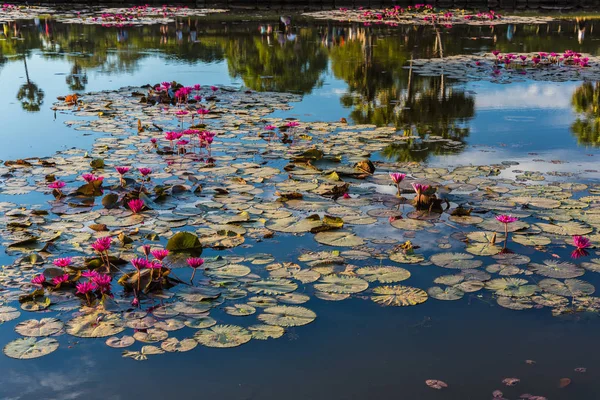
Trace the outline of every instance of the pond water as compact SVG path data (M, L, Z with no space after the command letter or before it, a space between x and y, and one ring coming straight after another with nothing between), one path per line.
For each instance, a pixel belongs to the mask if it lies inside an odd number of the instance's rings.
M579 31L581 24L568 20L541 25L423 27L389 27L320 22L294 16L288 33L277 33L279 16L240 16L237 20L230 15L199 20L184 19L170 25L115 28L61 24L52 20L7 22L0 38L0 113L2 120L0 160L46 157L71 148L90 149L103 134L66 125L74 114L51 109L57 97L168 81L300 94L300 101L290 103L292 109L276 111L267 118L295 118L304 123L347 120L350 130L355 123L394 127L412 137L373 153L370 159L387 163L427 162L431 166L488 165L511 161L519 164L501 172L509 180L523 172L548 174L547 181L566 176L569 181L597 184L600 131L598 123L598 82L560 82L523 80L508 84L478 81L458 82L443 76L420 76L409 69L411 59L468 54L482 51L523 52L572 50L599 56L593 22L588 21L583 39ZM596 399L600 374L600 355L594 350L600 326L596 311L553 316L548 307L518 311L500 307L487 292L468 293L459 301L440 301L432 298L416 307L381 307L361 294L344 301L327 301L315 298L309 285L298 290L311 296L303 305L319 315L311 325L289 328L280 340L254 340L240 347L222 350L200 346L191 351L152 356L141 362L122 357L120 349L107 348L101 339L84 339L66 335L58 336L59 350L31 361L0 357L0 398L5 399L123 399L133 396L149 399L178 398L262 399L491 399L493 390L501 390L507 399L518 399L524 392L553 399ZM278 262L296 262L303 250L330 250L307 235L284 235L223 251L205 249L203 256L269 253ZM426 258L438 252L465 251L462 243L454 240L450 249L440 250L436 240L455 231L450 227L436 226L438 232L419 232L414 240L390 226L383 229L360 225L354 231L362 236L386 236L412 240ZM555 256L567 262L572 248L561 244L540 251L515 244L515 251L539 262ZM427 289L435 277L455 271L409 264L411 286ZM33 192L14 195L0 192L0 201L49 209L49 193ZM24 310L20 318L0 325L1 346L21 336L13 330L15 323L42 315ZM439 392L424 385L427 379L441 379L450 385ZM217 307L211 315L220 322L239 323ZM597 272L587 272L582 280L600 286ZM391 263L378 260L349 261L360 266ZM11 253L0 256L2 264L11 265L17 257ZM189 328L169 333L178 338L190 337ZM511 388L501 382L510 376L522 380ZM429 140L433 135L452 140L452 144ZM571 378L572 384L560 389L561 378ZM286 163L276 159L270 163L281 169Z

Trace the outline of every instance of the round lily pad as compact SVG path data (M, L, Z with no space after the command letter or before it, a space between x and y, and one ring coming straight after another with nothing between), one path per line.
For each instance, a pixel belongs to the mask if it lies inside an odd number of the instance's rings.
M252 339L262 340L275 339L279 338L283 335L285 331L282 327L274 325L266 325L261 324L257 325L254 325L247 328L252 334Z
M24 336L35 337L40 337L49 336L58 333L63 328L64 324L59 320L55 318L43 318L40 320L33 319L20 322L20 323L15 326L15 331L20 334Z
M425 302L428 298L427 293L421 289L413 287L397 285L399 286L384 286L373 289L373 295L371 299L378 304L386 306L413 306Z
M134 344L135 340L132 336L124 335L120 337L115 336L108 338L105 343L110 347L117 348L123 348L128 347Z
M356 274L360 276L369 282L393 283L403 281L409 278L411 275L409 271L403 268L396 267L390 266L370 266L357 269Z
M118 315L109 313L103 313L96 311L91 313L78 316L70 320L66 324L66 332L73 336L87 338L94 338L112 336L121 333L125 328L123 321Z
M216 325L208 329L201 329L195 333L194 338L197 342L207 347L226 348L236 347L249 342L252 338L252 334L246 329L239 326L231 325Z
M35 337L27 337L25 338L20 338L8 343L4 348L3 351L6 356L17 359L31 359L41 357L49 354L55 351L59 346L58 340L51 338L36 339Z
M273 325L285 327L300 326L306 325L314 321L316 317L315 313L309 309L299 306L277 306L264 309L262 314L258 315L259 320L269 325Z
M320 281L314 285L314 288L323 292L347 294L358 293L368 289L368 282L360 278L333 274L322 277Z

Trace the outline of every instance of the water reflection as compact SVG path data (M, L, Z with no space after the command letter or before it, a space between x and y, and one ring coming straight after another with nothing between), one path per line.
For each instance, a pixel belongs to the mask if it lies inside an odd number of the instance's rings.
M425 160L431 155L459 153L470 138L472 121L476 114L475 95L465 92L464 87L444 77L415 75L410 68L410 59L447 56L496 48L504 52L569 49L597 54L593 39L593 20L559 21L547 25L467 26L444 27L414 26L391 27L306 21L296 17L275 16L257 21L232 22L216 19L201 20L186 17L168 25L118 28L61 24L49 19L3 24L0 63L24 62L26 81L18 90L18 98L24 110L32 112L42 109L46 82L38 86L41 78L28 76L27 64L33 56L40 56L49 61L69 62L60 94L88 91L92 74L119 76L136 73L154 60L188 67L221 63L231 79L253 90L289 91L307 95L324 88L332 80L343 82L345 87L331 91L351 122L395 127L402 138L384 152L383 157L399 160ZM595 115L583 106L582 117L572 125L582 144L595 143L598 131ZM201 77L202 84L212 84L211 78ZM328 115L322 115L322 120L339 119ZM325 104L312 104L312 110L318 109Z
M590 83L592 82L585 82L575 90L571 99L573 108L579 115L577 119L571 126L571 130L580 144L588 146L600 146L600 82Z

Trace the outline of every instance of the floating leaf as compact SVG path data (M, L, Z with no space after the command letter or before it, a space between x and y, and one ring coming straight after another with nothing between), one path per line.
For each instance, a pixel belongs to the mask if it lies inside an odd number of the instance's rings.
M421 289L407 286L383 286L373 289L374 295L370 298L377 303L386 306L413 306L425 302L428 297L427 293Z
M55 351L59 346L58 340L51 338L36 339L35 337L27 337L25 338L20 338L8 343L4 348L3 351L6 356L17 359L31 359L41 357L49 354Z
M226 348L236 347L248 342L253 338L250 332L244 328L233 325L216 325L209 329L201 329L195 333L194 338L197 342L207 347Z
M275 339L279 338L283 335L285 331L282 327L274 325L255 325L248 327L252 334L252 338L258 340L262 340Z
M24 336L35 337L40 337L49 336L60 332L64 325L61 321L55 318L42 318L41 320L37 320L33 319L20 322L20 323L15 326L15 331L20 334Z
M368 287L368 282L357 277L352 277L340 275L328 275L323 277L322 277L320 281L314 285L314 288L320 291L331 293L349 294L358 293L367 289Z
M202 246L197 236L189 232L178 232L172 237L168 240L166 247L169 251L178 252L187 252L202 253Z
M312 322L316 319L316 314L312 311L304 307L298 306L276 306L263 309L263 313L258 316L259 320L269 325L273 325L285 327L300 326L306 325Z
M411 274L408 270L402 268L390 266L371 266L357 269L355 272L369 282L393 283L403 281L409 278Z

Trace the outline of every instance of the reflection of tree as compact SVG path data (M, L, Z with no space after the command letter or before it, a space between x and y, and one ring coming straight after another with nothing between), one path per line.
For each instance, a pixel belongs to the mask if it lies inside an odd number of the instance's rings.
M85 89L85 85L88 83L88 79L86 71L76 62L75 62L71 69L71 73L66 76L65 80L71 91L82 91Z
M35 112L40 111L40 107L43 103L44 95L44 91L38 87L35 83L30 80L28 70L26 56L24 53L23 58L26 76L26 83L20 86L19 90L17 93L17 98L21 103L23 109L28 112Z
M241 77L247 87L256 90L282 91L308 93L314 88L322 84L321 76L327 67L327 55L326 50L320 47L314 34L309 30L301 30L293 41L288 41L283 37L278 37L284 41L272 43L281 33L276 33L272 39L264 36L260 37L246 36L227 41L224 48L228 64L230 76Z
M576 89L572 96L572 104L574 111L581 115L577 119L571 126L571 130L577 137L578 143L586 145L600 146L600 82L591 83L587 81Z
M448 82L445 77L423 77L413 74L411 63L412 56L406 49L413 49L416 44L427 49L430 53L440 55L447 50L442 42L443 38L439 31L429 42L419 43L419 37L409 35L402 41L395 37L376 37L368 28L350 28L348 35L349 39L344 45L331 50L332 69L336 77L343 79L347 82L349 90L340 100L344 106L352 109L350 115L354 122L361 124L374 124L380 126L393 126L400 132L404 132L404 137L399 139L397 143L386 148L382 155L399 161L424 160L431 154L441 154L461 150L460 142L469 134L469 129L463 126L474 114L474 99L461 91L455 89L452 82ZM413 28L406 31L411 34L421 28Z

